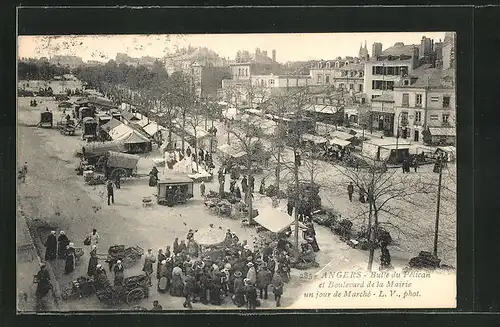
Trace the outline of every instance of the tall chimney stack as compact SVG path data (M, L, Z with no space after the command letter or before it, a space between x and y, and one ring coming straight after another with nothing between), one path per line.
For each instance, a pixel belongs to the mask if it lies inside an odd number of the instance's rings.
M273 62L276 62L276 51L274 48L272 51L272 58Z

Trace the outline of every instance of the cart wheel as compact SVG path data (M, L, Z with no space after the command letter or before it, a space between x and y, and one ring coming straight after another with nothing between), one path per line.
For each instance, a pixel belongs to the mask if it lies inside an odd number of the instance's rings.
M141 288L138 288L134 289L128 293L126 298L127 304L135 304L139 302L144 299L144 292Z

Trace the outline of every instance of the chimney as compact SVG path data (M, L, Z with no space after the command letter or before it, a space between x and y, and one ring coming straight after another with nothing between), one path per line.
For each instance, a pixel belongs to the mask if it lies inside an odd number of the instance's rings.
M274 48L272 51L272 58L273 62L276 62L276 51Z
M267 57L267 51L262 51L263 57Z

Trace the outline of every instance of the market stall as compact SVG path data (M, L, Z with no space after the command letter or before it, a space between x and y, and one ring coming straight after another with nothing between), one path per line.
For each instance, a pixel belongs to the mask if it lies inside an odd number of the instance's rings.
M290 227L291 224L294 223L294 218L290 216L286 213L277 209L273 208L268 208L260 209L259 207L259 215L254 218L254 222L258 224L264 228L274 233L279 233Z

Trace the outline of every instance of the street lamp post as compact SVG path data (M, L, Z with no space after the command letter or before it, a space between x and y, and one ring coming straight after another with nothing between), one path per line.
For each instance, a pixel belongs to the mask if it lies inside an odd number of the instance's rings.
M437 162L439 175L438 182L437 204L436 213L435 229L433 254L437 257L438 239L439 229L440 207L441 194L442 176L443 157L444 156L440 155Z

